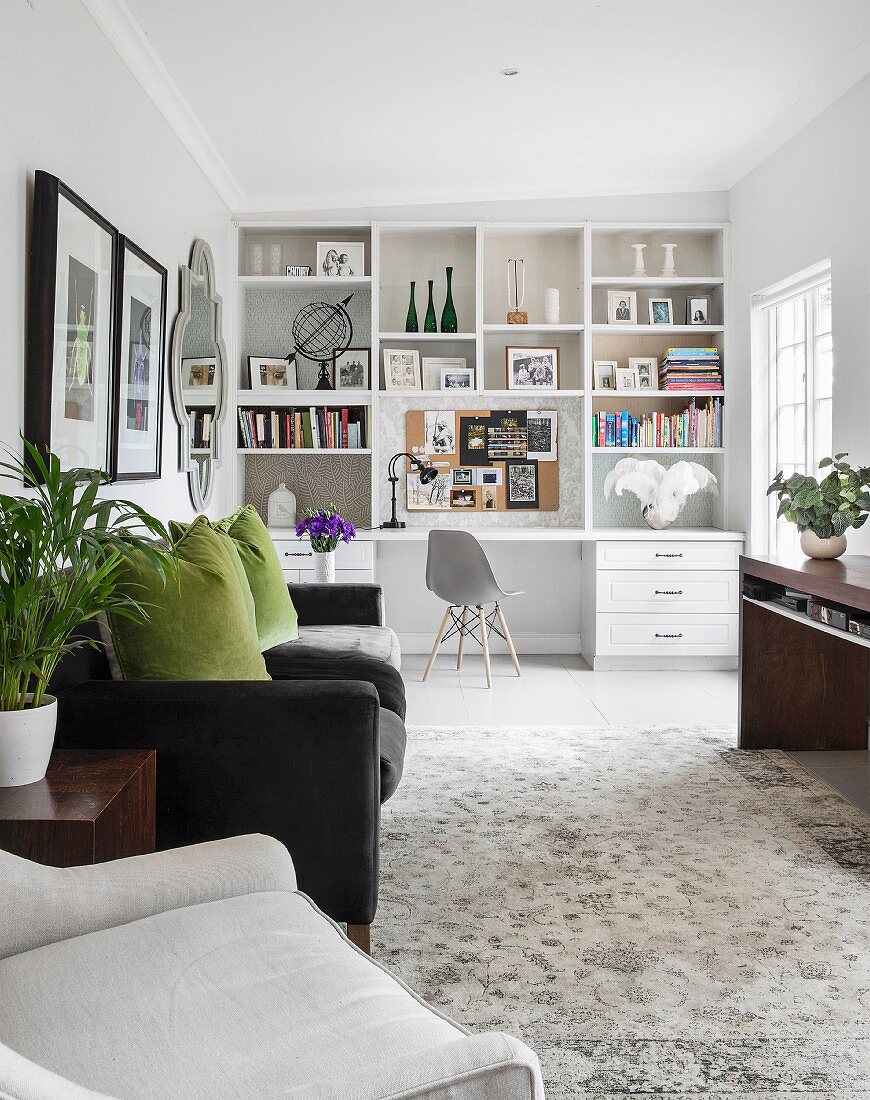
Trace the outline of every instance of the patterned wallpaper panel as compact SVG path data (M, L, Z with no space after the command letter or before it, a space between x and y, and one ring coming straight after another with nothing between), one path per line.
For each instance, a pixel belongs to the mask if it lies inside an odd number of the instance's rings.
M508 511L493 513L451 511L447 512L407 512L405 508L405 485L400 481L398 488L398 515L411 527L428 528L449 524L456 527L576 527L582 523L582 453L580 427L582 403L579 399L530 398L524 395L494 396L489 395L403 398L383 398L379 406L379 443L382 467L392 454L406 450L405 415L409 410L472 409L555 409L558 413L557 442L559 458L559 509L555 511ZM384 479L380 500L381 520L388 520L390 507L389 487Z
M293 347L292 324L301 308L314 302L338 303L350 294L350 290L313 289L309 291L289 289L285 290L250 290L246 292L242 341L242 359L239 377L241 385L246 388L250 385L247 362L248 356L285 357ZM371 347L371 292L367 289L353 291L353 296L347 307L353 326L352 347ZM314 389L320 365L299 356L297 360L297 384L299 389Z
M356 526L365 527L369 526L371 503L371 484L370 459L368 455L336 455L324 456L301 454L292 456L276 455L247 455L245 459L245 503L254 503L265 522L268 517L268 496L282 481L296 494L298 514L308 507L319 508L331 504Z
M592 499L593 521L595 526L604 528L641 527L645 526L639 501L635 495L626 491L620 497L612 493L609 500L604 499L603 487L605 478L618 460L627 457L637 457L642 460L653 458L667 468L681 460L690 460L711 470L721 483L723 462L721 455L701 454L696 456L686 455L645 455L633 456L630 452L622 453L613 449L604 454L594 453L592 459ZM716 526L716 510L717 500L709 491L689 496L683 511L673 525L674 528L702 527Z

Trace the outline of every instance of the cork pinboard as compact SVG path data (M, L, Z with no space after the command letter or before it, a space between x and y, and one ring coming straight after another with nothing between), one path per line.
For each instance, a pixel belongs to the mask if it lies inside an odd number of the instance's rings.
M439 474L433 483L422 485L410 461L406 463L406 504L409 511L485 511L501 512L517 510L556 511L559 507L558 420L556 411L528 410L414 410L406 413L406 448L409 453L432 465ZM534 421L530 432L528 418Z

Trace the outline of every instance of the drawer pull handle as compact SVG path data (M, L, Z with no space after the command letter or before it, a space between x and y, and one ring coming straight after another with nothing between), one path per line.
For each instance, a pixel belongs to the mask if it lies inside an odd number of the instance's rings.
M658 633L658 631L655 635L656 638L667 638L678 639L683 637L683 633Z
M284 555L286 557L311 557L313 552L285 552Z
M656 552L655 557L660 558L680 558L684 555L682 552L676 553L662 553Z
M668 595L676 595L678 596L683 594L683 590L655 590L655 594Z

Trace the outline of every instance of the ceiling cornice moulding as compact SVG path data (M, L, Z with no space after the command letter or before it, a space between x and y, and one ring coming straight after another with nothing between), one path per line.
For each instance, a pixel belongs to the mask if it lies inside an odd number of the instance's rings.
M121 58L176 134L230 211L234 210L244 203L242 192L226 163L185 98L157 55L123 0L82 0L83 4Z

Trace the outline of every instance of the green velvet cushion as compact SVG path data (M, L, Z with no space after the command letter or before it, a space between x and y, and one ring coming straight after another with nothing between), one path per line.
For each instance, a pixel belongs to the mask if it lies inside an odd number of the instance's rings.
M238 579L243 598L252 628L256 633L256 612L253 597L244 567L235 542L226 533L211 528L221 541L229 556L235 573ZM191 524L174 521L170 521L168 526L173 543L177 543L190 528Z
M228 517L213 523L214 529L228 534L236 544L252 593L256 611L256 622L261 651L275 646L298 638L298 616L289 595L275 547L265 525L254 507L247 504Z
M164 582L153 566L141 558L124 564L119 587L147 606L147 621L129 620L110 613L109 622L117 658L125 680L269 680L256 632L233 559L220 537L201 516L174 540L178 561L178 575Z

